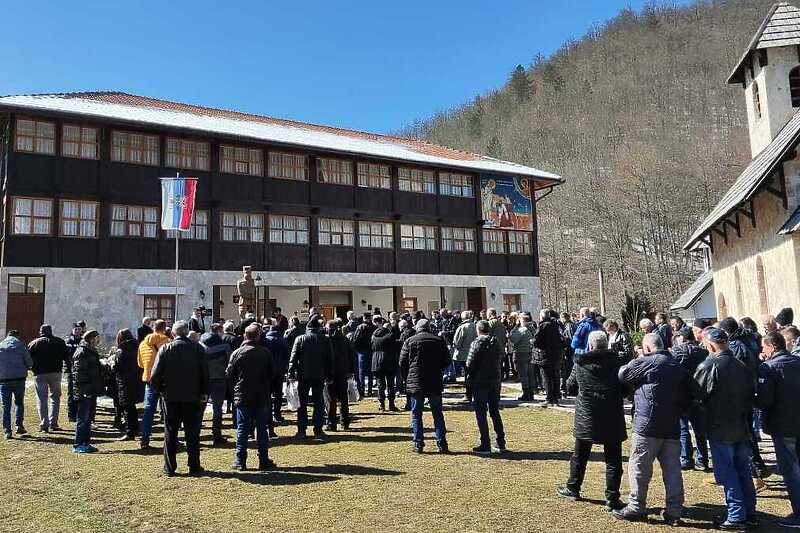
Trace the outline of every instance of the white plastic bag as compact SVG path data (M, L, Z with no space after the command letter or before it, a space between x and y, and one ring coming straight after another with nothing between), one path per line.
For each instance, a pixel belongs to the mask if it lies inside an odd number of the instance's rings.
M354 403L360 401L360 395L356 381L353 377L348 380L348 399L349 403Z
M283 386L283 392L287 402L288 406L291 411L298 411L300 404L300 400L296 381L290 380L292 381L286 381Z

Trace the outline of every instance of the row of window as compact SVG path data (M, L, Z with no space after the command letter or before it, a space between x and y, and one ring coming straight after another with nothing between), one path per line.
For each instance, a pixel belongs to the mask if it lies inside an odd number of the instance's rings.
M264 213L220 212L222 242L264 242L266 233L269 243L309 245L310 221L308 217L287 215L269 215L266 230ZM394 248L394 225L388 222L357 221L331 218L317 218L318 245L353 247L357 238L360 247L390 249ZM440 227L414 224L400 224L400 249L432 251L474 253L476 249L476 232L473 228L453 227ZM14 197L12 204L12 235L48 236L53 234L54 199ZM111 237L158 238L159 214L157 207L112 204L111 208L110 233ZM98 238L99 202L61 199L58 204L60 210L58 235L63 237ZM483 253L527 255L532 254L531 233L485 229L483 233ZM193 215L190 230L181 237L196 240L209 240L210 211L197 209ZM167 238L174 237L174 232L163 232Z
M373 163L358 162L354 170L352 161L332 158L318 158L317 163L317 181L325 183L391 190L391 171L389 165ZM158 166L160 159L160 141L158 135L113 131L111 145L111 161ZM17 151L52 155L56 154L56 125L52 122L30 119L17 119L15 146ZM166 137L165 166L179 169L208 171L210 167L210 144L206 142ZM226 173L259 176L264 175L263 150L259 149L222 145L220 149L219 171ZM64 124L62 133L61 155L74 158L100 159L98 128ZM268 151L268 175L273 178L308 181L310 173L308 157L306 155ZM398 189L402 191L436 195L436 183L434 171L414 168L400 167L398 171ZM438 190L441 195L473 198L474 194L473 176L447 172L439 172Z

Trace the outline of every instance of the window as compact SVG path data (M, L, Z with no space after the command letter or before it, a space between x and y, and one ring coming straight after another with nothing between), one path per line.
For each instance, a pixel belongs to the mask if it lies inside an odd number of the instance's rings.
M55 154L55 123L29 119L19 119L16 121L15 144L17 151L53 155Z
M503 231L495 230L483 230L483 252L487 254L506 254L506 245Z
M521 255L532 255L531 234L524 232L508 231L508 246L510 254Z
M473 187L473 181L472 176L466 175L449 173L445 172L439 172L439 190L440 194L450 196L456 196L472 198L474 196Z
M158 210L156 207L127 206L124 205L112 205L111 228L111 237L157 238Z
M111 159L114 161L156 166L159 164L159 140L158 136L114 131L112 135L112 148Z
M43 294L45 285L45 277L40 275L9 275L8 282L9 280L8 291L11 294Z
M760 95L758 82L754 80L752 88L753 94L754 109L757 120L762 117L762 112Z
M475 253L475 234L473 229L467 228L457 228L441 227L442 251L457 252L466 252Z
M229 146L220 146L220 172L238 174L257 176L263 175L263 152L259 149L253 149Z
M436 191L433 171L403 167L398 168L398 187L400 191L404 191L431 194L435 194Z
M318 182L325 183L343 185L353 185L353 180L352 164L350 161L324 158L318 159Z
M97 225L98 203L89 201L62 200L61 205L60 228L60 235L64 237L93 238L97 238Z
M166 143L166 151L165 166L190 170L209 170L209 143L196 141L172 138L167 138Z
M204 210L196 210L193 214L189 231L181 232L180 239L201 240L208 240L209 231L208 227L209 221L209 212ZM164 232L165 238L174 239L176 235L176 230L169 230Z
M99 149L98 128L64 124L62 134L62 155L66 157L89 159L99 159Z
M378 248L393 249L393 227L391 223L379 222L365 222L359 222L359 246L363 248Z
M270 242L273 243L308 245L309 241L309 220L305 217L282 215L270 215Z
M436 251L436 236L435 227L431 226L411 225L401 225L401 249Z
M164 320L169 323L173 322L174 318L175 300L175 295L146 295L144 298L144 305L143 316L151 317L154 320Z
M504 308L505 312L510 313L519 311L521 307L521 296L518 294L503 294L503 298Z
M358 163L357 167L358 177L358 186L363 187L383 189L391 189L391 178L390 167L387 165L367 163Z
M275 152L269 152L269 176L275 178L288 179L306 181L308 178L308 158L304 155Z
M222 240L229 242L263 242L264 238L264 216L261 214L248 213L224 212L221 214L222 220Z
M52 214L53 200L49 199L21 198L17 197L13 199L13 222L12 233L16 235L51 235Z
M792 107L796 108L800 106L800 66L793 68L789 73L789 80L790 92Z
M320 218L318 221L318 233L319 245L328 246L345 246L350 247L354 246L354 222L347 220Z

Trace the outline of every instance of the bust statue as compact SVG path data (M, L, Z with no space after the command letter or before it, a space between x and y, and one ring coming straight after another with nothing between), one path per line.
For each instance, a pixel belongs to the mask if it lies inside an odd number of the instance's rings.
M240 318L244 319L247 313L254 313L256 306L256 288L255 283L252 277L252 266L244 266L242 278L237 281L237 289L239 296L238 306Z

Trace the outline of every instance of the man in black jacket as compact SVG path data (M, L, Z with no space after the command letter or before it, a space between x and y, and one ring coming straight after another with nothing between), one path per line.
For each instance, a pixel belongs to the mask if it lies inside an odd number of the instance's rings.
M270 419L270 438L277 438L274 428L276 423L285 421L281 414L281 410L283 399L283 383L288 370L289 358L289 349L283 336L283 333L278 325L272 325L263 339L263 343L272 355L275 368L274 376L271 384L272 404L272 415Z
M326 332L331 343L333 359L331 364L332 372L326 385L330 401L328 409L326 430L331 431L337 431L336 407L338 402L341 415L341 422L345 431L349 430L350 424L348 393L348 380L354 376L356 361L355 353L349 341L342 333L338 327L338 321L333 320L326 323Z
M635 359L620 369L619 378L622 384L634 390L634 406L632 428L633 435L629 460L629 474L630 496L626 507L612 513L617 518L630 521L639 521L646 518L648 489L655 460L660 464L666 492L666 508L663 515L665 522L671 525L678 525L681 519L684 500L683 478L680 463L679 418L689 407L693 399L692 378L665 349L662 339L657 333L649 333L643 338L642 345L644 355ZM575 364L579 364L580 356L576 354Z
M360 394L363 398L366 395L373 396L372 351L372 336L376 328L372 322L372 314L367 312L363 316L362 323L357 326L352 336L351 342L354 350L357 354L358 368L358 385Z
M442 404L443 380L443 372L451 364L451 358L445 342L442 338L430 332L428 319L420 319L415 326L416 334L405 342L401 350L399 364L406 383L406 389L411 398L411 420L414 450L418 453L422 453L424 448L424 432L422 417L425 401L428 400L433 418L437 444L440 453L449 453Z
M487 409L491 417L497 440L497 448L499 453L506 453L506 443L503 423L499 408L502 365L504 354L496 338L490 335L491 327L487 321L481 320L476 326L478 336L471 344L466 364L467 381L471 384L476 419L480 435L480 445L473 448L473 452L480 454L486 454L491 453L490 437L487 418Z
M710 356L699 365L694 377L699 387L699 393L706 410L715 478L725 489L727 512L726 520L720 524L721 529L741 529L756 526L756 494L751 475L751 451L748 426L754 395L754 383L750 372L743 362L737 359L729 348L727 335L723 330L711 327L704 330L703 339Z
M710 472L708 442L706 432L705 413L700 403L694 403L680 419L681 461L682 470L692 470L696 467L705 472ZM694 341L694 337L686 327L675 331L673 338L673 356L678 362L693 377L697 368L708 356L708 351ZM690 430L694 430L696 449L696 458Z
M167 476L173 476L177 468L176 454L179 427L183 424L190 475L200 475L204 471L200 464L199 436L204 406L207 400L209 391L209 377L208 364L202 347L188 339L189 329L186 321L177 321L172 328L174 341L163 346L159 350L151 372L150 385L162 395L165 421L164 448L164 471Z
M305 438L308 425L308 400L310 391L314 405L313 416L314 434L316 438L324 437L323 429L324 419L324 405L323 388L325 381L331 374L331 363L333 359L331 344L322 327L320 315L312 315L308 322L306 332L303 336L297 338L292 349L289 367L289 374L290 378L298 381L298 392L300 399L300 404L297 415L297 437Z
M800 395L800 357L787 352L783 336L777 331L766 334L762 340L763 352L767 359L759 368L759 378L757 388L757 404L763 411L764 431L772 436L776 453L778 468L785 482L793 513L779 522L780 526L790 528L800 528L800 464L797 459L800 452L800 414L797 408L797 402Z
M270 402L270 385L275 373L273 358L268 349L259 343L261 336L261 327L257 324L252 324L245 329L245 339L241 347L232 354L225 375L233 384L235 406L237 410L236 456L232 469L242 471L246 470L247 449L249 435L255 428L257 436L259 466L257 470L264 471L275 469L275 464L269 458L269 427L271 415Z
M40 430L46 433L52 430L56 431L61 430L58 423L61 393L62 369L69 356L68 349L64 340L53 335L51 325L44 324L40 328L40 337L32 341L28 347L33 363L34 384L37 397L37 404L40 421Z
M226 440L222 433L222 425L223 405L227 391L226 370L232 350L230 344L222 339L223 325L213 323L209 332L202 335L200 342L205 352L208 363L209 373L209 393L212 406L212 438L215 445L225 444Z
M558 315L547 309L541 311L540 316L541 322L534 336L534 352L532 356L534 364L540 369L546 394L546 405L557 406L560 398L559 381L558 371L563 347L563 342L561 332L557 322Z
M381 316L377 316L372 320L376 328L373 333L372 340L372 372L378 382L379 410L384 412L388 393L389 411L398 411L395 405L396 385L395 380L398 368L398 360L400 348L399 344L399 337L384 320Z
M629 355L610 349L606 335L600 331L592 331L588 337L588 353L581 354L574 366L568 381L568 387L577 386L578 392L575 404L574 428L575 448L570 463L570 474L566 485L556 490L560 496L573 500L580 500L580 494L593 444L603 444L606 469L606 511L614 511L623 507L620 500L620 486L623 472L622 457L622 442L627 439L623 402L623 388L617 376L620 366L628 361Z

